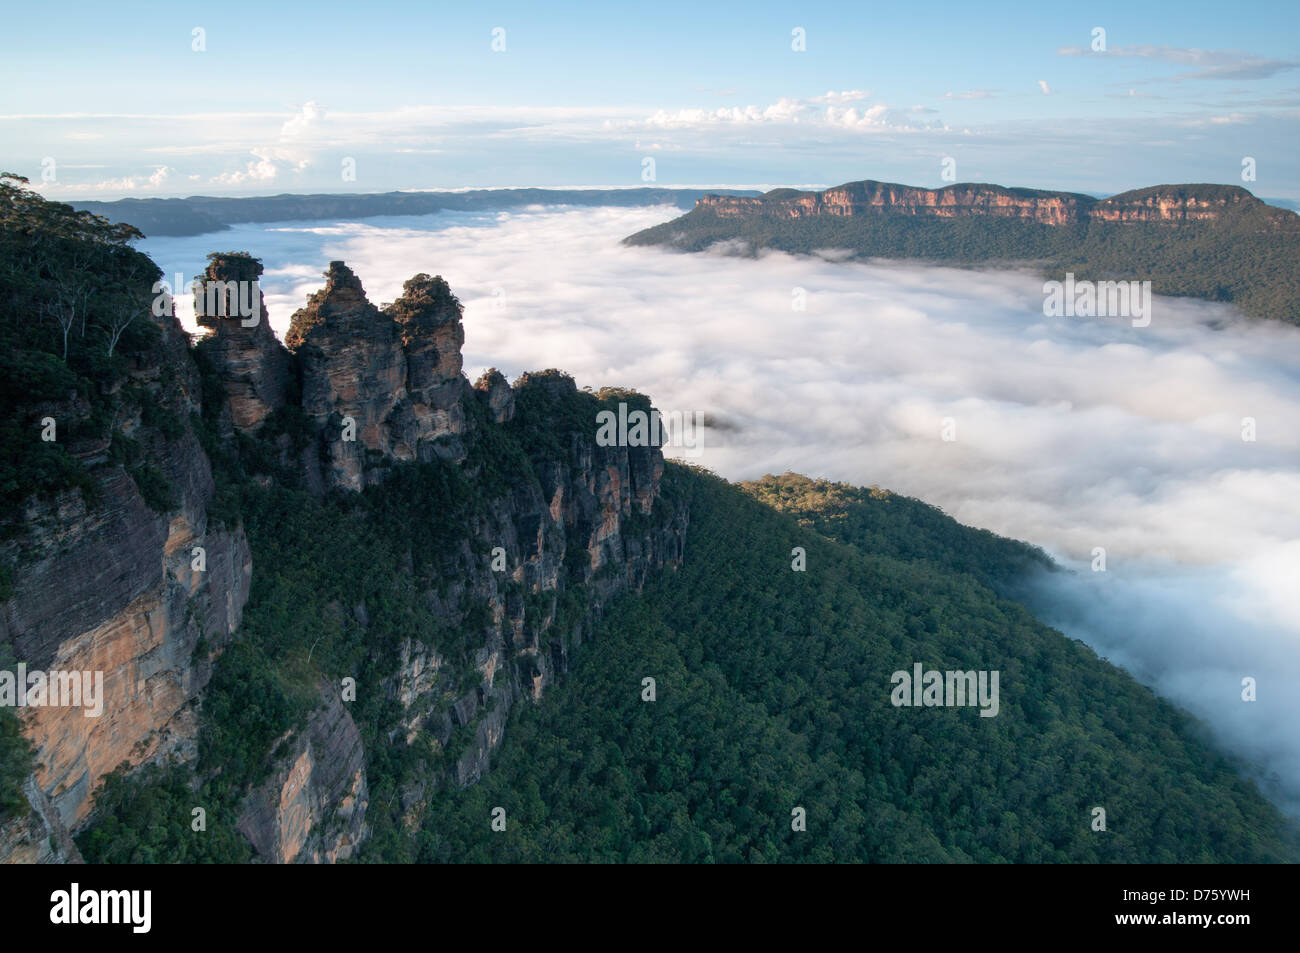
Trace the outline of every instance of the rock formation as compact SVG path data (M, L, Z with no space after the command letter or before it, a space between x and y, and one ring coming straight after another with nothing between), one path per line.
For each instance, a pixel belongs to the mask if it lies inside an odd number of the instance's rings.
M293 378L289 354L275 336L267 319L263 297L256 283L264 268L260 262L244 254L210 255L208 267L195 295L196 318L199 325L212 331L201 343L202 352L218 368L229 406L233 428L246 432L258 429L270 414L290 400Z
M8 560L20 567L11 595L0 607L0 640L32 671L103 672L104 710L97 718L76 707L30 707L19 709L25 733L35 745L39 796L29 796L34 812L58 824L73 828L89 814L93 790L103 775L123 764L134 767L193 747L196 722L192 703L208 681L212 664L199 645L217 653L239 624L251 581L251 556L242 528L217 526L207 516L215 489L209 461L188 421L199 406L201 387L185 333L173 317L160 320L161 340L154 350L133 356L132 383L154 409L148 423L140 404L127 404L110 437L74 444L72 452L94 469L97 499L92 506L76 488L49 498L34 495L26 502L25 533L4 543ZM135 476L109 447L127 441L175 495L164 512L147 503ZM46 411L73 433L85 407L76 398ZM0 835L0 859L27 848Z
M357 490L382 480L386 461L432 461L435 455L456 461L465 455L461 440L466 424L460 400L467 386L461 375L460 347L463 341L460 306L443 281L421 274L407 282L402 296L382 312L367 300L360 282L343 262L330 262L326 286L295 314L285 341L299 362L302 386L302 408L321 433L326 485Z
M962 183L930 189L867 180L849 183L819 192L779 189L756 197L707 194L695 206L727 219L755 213L785 217L888 215L908 217L947 219L982 217L1017 220L1056 226L1099 221L1123 223L1177 223L1215 220L1232 211L1245 208L1261 211L1268 207L1243 188L1218 186L1160 186L1128 192L1101 200L1083 194L1054 192L983 184ZM1295 216L1281 209L1267 219L1274 227L1295 231Z
M175 500L147 503L126 467L112 465L112 438L88 440L75 451L95 464L101 500L92 507L77 490L28 504L27 533L7 545L24 568L0 614L0 642L33 667L104 671L104 716L87 719L78 708L27 709L22 728L35 744L38 768L28 785L31 814L0 829L0 860L49 861L78 859L68 835L92 819L94 788L107 773L169 757L194 758L199 705L215 664L241 621L256 565L242 526L219 526L207 513L216 491L208 451L236 457L244 444L270 448L280 473L308 492L357 491L382 483L403 463L444 461L480 481L498 461L468 452L473 445L521 447L507 432L531 406L527 427L558 430L490 492L462 536L444 552L424 595L433 619L465 636L465 655L446 659L429 645L406 640L383 687L401 708L393 733L413 741L422 731L444 749L454 733L469 742L449 755L446 769L400 795L413 820L441 783L471 784L487 770L514 704L539 699L591 632L609 600L682 559L687 513L657 506L664 459L657 447L597 446L593 397L557 370L525 375L513 387L494 368L472 388L462 372L462 308L443 279L420 273L382 310L368 301L358 277L341 262L330 262L325 284L294 317L284 347L270 330L260 293L237 283L256 281L262 265L244 254L212 255L200 293L225 303L225 315L208 308L199 322L211 332L192 351L175 318L162 318L162 345L137 359L136 379L176 421L165 434L139 414L119 423L176 490ZM319 703L302 728L278 740L269 778L243 796L238 828L266 862L330 862L351 857L367 835L368 786L363 738L336 687L321 684ZM584 587L582 615L560 612L561 599L570 586ZM369 625L367 608L362 605L337 609L362 629ZM593 407L589 426L572 424L572 407ZM218 422L202 444L191 418ZM75 398L50 413L77 414ZM482 558L485 552L500 553L501 566ZM258 320L239 312L240 295Z
M288 752L277 764L270 779L248 795L238 826L265 863L329 863L349 859L366 834L365 813L368 797L365 769L365 754L360 733L336 691L323 684L320 689L322 704L309 719L306 729L289 739Z
M494 421L498 423L508 423L514 417L514 393L504 376L494 367L484 372L474 386L477 395L486 405Z

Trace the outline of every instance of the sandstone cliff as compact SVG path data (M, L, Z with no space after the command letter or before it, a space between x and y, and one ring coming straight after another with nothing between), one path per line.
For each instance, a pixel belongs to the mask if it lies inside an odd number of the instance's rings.
M349 859L366 834L365 811L368 800L364 750L358 728L338 696L328 685L321 685L322 706L310 717L306 729L283 740L288 751L275 767L271 778L248 795L238 825L263 861L270 863L329 863Z
M199 374L188 353L189 341L176 320L162 318L158 346L132 356L130 380L119 389L116 418L106 433L94 430L85 403L77 398L43 408L69 435L71 453L90 469L94 499L79 488L27 499L24 532L2 544L6 561L18 567L10 596L0 607L0 644L30 669L103 673L103 713L96 718L75 707L20 707L24 730L37 749L33 812L44 817L51 806L57 823L72 828L87 817L97 781L120 765L137 766L192 747L195 731L194 703L211 673L209 654L218 652L239 624L251 580L250 553L242 528L214 525L207 513L215 488L209 462L189 422L201 399ZM0 838L0 857L26 849L17 841ZM164 486L171 499L161 500L141 490Z
M779 189L757 197L710 195L701 198L695 207L728 219L754 214L793 218L877 215L947 219L978 217L1034 222L1056 226L1100 221L1126 224L1155 222L1171 224L1220 220L1235 211L1250 209L1263 213L1266 228L1296 231L1296 215L1267 206L1243 188L1208 185L1160 186L1127 192L1100 201L1087 195L969 183L952 184L935 190L867 180L849 183L819 192Z
M222 370L222 378L231 426L241 431L257 430L272 412L290 401L294 382L290 356L271 330L260 289L244 296L244 303L252 303L252 314L239 314L239 290L227 290L229 283L244 283L255 286L263 270L261 263L245 255L212 255L200 287L195 293L197 323L211 332L201 343L200 352Z
M297 357L302 381L302 407L320 434L325 484L356 490L382 480L385 464L394 461L430 461L436 455L455 460L465 455L461 440L466 424L460 402L467 386L462 376L460 350L463 339L459 305L443 280L420 274L406 283L403 295L382 312L367 300L359 279L341 262L330 262L326 286L295 314L285 342Z
M395 703L396 720L368 726L433 752L431 761L396 793L412 824L442 784L471 784L487 770L515 705L540 700L614 597L682 559L687 513L659 504L662 455L657 447L598 446L594 437L597 399L558 371L524 375L513 387L494 369L472 387L462 372L462 307L442 278L416 275L394 303L378 309L345 263L331 262L324 285L294 317L284 345L271 333L259 291L250 316L234 307L261 273L259 261L235 253L212 256L199 295L216 286L227 305L201 315L209 335L191 349L174 318L162 319L163 345L137 360L136 382L149 398L116 424L175 490L173 498L145 500L126 464L114 464L114 434L75 448L96 467L100 498L90 503L79 490L29 502L26 533L9 544L23 571L0 617L2 639L30 666L105 672L105 711L98 719L67 708L28 709L23 729L35 744L37 771L29 783L32 814L0 831L0 859L51 861L77 859L67 834L93 822L94 788L108 772L177 756L193 762L204 688L244 616L258 559L242 526L210 518L221 480L238 478L329 499L384 485L403 465L429 462L461 469L478 499L434 563L403 583L420 587L428 615L443 630L463 633L453 649L408 637L391 659L375 644L370 663L382 665L382 692ZM268 777L240 795L238 830L266 862L332 862L352 858L367 837L371 792L363 733L338 688L338 672L323 672L314 712L276 743ZM330 620L368 632L371 609L331 603ZM418 512L410 533L440 532L444 513ZM75 415L79 405L72 399L51 413ZM609 399L645 402L639 395L615 391ZM514 461L498 474L500 452Z

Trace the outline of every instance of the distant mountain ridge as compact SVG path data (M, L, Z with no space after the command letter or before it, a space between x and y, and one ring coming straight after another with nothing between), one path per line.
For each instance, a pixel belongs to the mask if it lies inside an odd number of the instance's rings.
M517 189L485 189L460 192L440 191L403 191L357 194L286 194L262 197L127 198L114 201L71 202L72 207L134 226L148 236L187 236L227 230L233 223L337 219L348 220L391 215L424 215L446 210L467 211L545 204L630 207L669 204L688 210L703 196L713 194L700 189L646 188L622 189L565 189L521 188ZM736 194L756 195L760 193L737 190Z
M755 197L709 194L701 198L697 207L712 208L723 218L757 211L796 218L820 215L890 214L952 218L980 215L1058 225L1095 221L1130 223L1178 223L1221 220L1233 216L1248 216L1262 230L1300 233L1300 215L1268 206L1242 187L1203 184L1152 186L1101 199L1080 193L1059 192L972 183L963 183L932 189L866 180L815 192L781 188Z
M1002 263L1033 264L1054 278L1069 270L1082 280L1151 280L1154 293L1232 302L1253 315L1300 323L1300 214L1266 204L1242 187L1207 184L1157 185L1099 199L1084 194L966 183L930 189L866 180L818 191L776 189L758 196L705 195L687 215L627 237L630 245L663 245L694 252L719 243L751 255L766 247L800 254L829 249L848 250L861 257L928 260L959 266Z

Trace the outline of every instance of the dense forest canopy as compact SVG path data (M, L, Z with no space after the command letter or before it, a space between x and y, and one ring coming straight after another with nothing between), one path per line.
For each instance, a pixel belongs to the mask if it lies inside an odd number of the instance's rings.
M1195 724L1086 647L1038 623L1021 605L1001 599L974 575L944 568L944 558L908 560L829 540L711 475L671 465L670 489L692 513L692 543L686 567L619 605L557 693L513 725L492 773L478 785L440 798L419 835L419 859L453 861L1191 862L1296 860L1293 828L1201 740ZM936 668L1000 668L1003 710L987 720L968 708L898 709L889 704L889 673L916 660ZM845 535L906 551L907 525L885 506L850 502L831 509L851 514L861 529ZM932 529L959 551L978 533L945 518ZM516 820L504 833L493 833L485 818L499 804ZM806 548L807 571L791 571L791 550ZM642 679L656 679L657 701L643 702ZM1096 806L1107 810L1107 831L1091 829ZM794 808L806 810L807 831L791 830ZM1005 558L1023 559L1022 545L1003 540ZM812 481L787 477L801 491Z
M26 187L23 177L0 174L0 403L9 411L0 418L0 535L12 533L23 500L31 493L50 495L74 485L93 496L93 481L74 448L109 438L125 403L149 399L130 383L131 354L157 346L160 334L150 318L154 284L162 273L150 259L130 246L141 235L134 228L48 201ZM116 441L112 452L123 458L130 457L133 474L151 489L147 498L161 501L167 490L124 438ZM57 440L31 440L40 418L59 406L67 428Z

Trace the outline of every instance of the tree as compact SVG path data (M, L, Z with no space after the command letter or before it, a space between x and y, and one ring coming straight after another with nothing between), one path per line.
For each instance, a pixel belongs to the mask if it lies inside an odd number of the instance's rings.
M149 285L144 284L153 277L147 274L138 261L132 258L119 273L120 284L106 300L103 311L106 329L108 333L108 356L112 356L122 335L135 320L148 311L149 301L144 292Z

